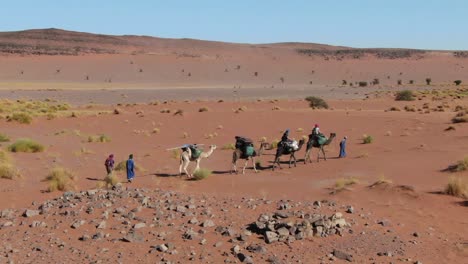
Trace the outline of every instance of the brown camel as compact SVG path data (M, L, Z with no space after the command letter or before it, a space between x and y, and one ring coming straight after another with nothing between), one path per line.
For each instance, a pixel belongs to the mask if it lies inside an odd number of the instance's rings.
M326 160L326 155L324 149L324 147L330 144L336 136L336 133L330 133L330 137L328 139L325 143L320 145L314 138L312 135L309 135L309 139L306 146L306 152L304 160L305 165L307 161L312 162L310 155L312 151L313 148L318 148L317 162L319 162L320 154L321 151L323 154L324 160Z
M302 146L304 145L305 141L304 139L301 139L298 144L298 149L296 150L289 151L289 150L283 147L282 150L283 150L281 154L280 151L278 151L276 152L275 159L273 163L272 170L276 169L275 168L275 164L278 164L278 166L281 170L282 169L280 163L280 157L283 155L290 155L289 164L289 168L291 168L291 161L294 160L294 165L296 168L296 160L295 153L301 150Z
M208 152L202 152L197 159L192 158L192 153L189 147L185 148L185 151L182 152L180 156L180 163L179 172L182 177L182 171L184 171L188 177L188 178L192 178L193 176L194 175L188 173L187 168L191 161L195 161L196 163L196 167L194 171L194 172L198 170L200 167L200 163L201 159L206 158L208 158L213 152L216 148L216 145L211 145Z
M244 156L242 151L243 150L239 149L234 150L233 154L232 163L232 168L230 172L231 174L234 172L238 173L236 164L239 159L244 159L245 163L242 170L242 174L245 174L245 170L248 164L248 160L252 160L253 168L255 172L258 172L256 166L256 157L262 155L264 150L268 144L269 143L261 143L260 148L255 152L253 156Z

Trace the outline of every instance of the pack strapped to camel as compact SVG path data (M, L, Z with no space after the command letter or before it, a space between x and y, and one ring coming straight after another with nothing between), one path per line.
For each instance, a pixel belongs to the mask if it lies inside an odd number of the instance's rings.
M288 153L292 153L290 152L297 151L299 149L298 142L294 140L290 140L290 141L285 142L285 148L287 152Z
M250 157L255 155L255 151L252 140L248 138L239 136L236 136L236 143L235 145L236 149L240 149L241 150L244 157Z
M310 133L309 138L313 139L315 141L314 144L315 145L321 145L325 144L328 140L328 139L324 134L320 133L319 134L315 136L316 135L311 134Z
M191 159L195 159L199 158L202 152L202 150L198 148L199 147L195 144L187 144L182 147L182 151L186 151L188 147L189 148L191 152Z

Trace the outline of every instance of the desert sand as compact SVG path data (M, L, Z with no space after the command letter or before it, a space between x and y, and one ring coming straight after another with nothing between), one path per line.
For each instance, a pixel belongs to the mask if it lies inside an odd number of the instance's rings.
M3 100L36 100L71 104L71 108L52 118L42 115L34 117L30 125L7 120L5 112L0 122L0 133L10 136L10 142L1 143L4 150L18 138L32 138L46 147L41 153L8 153L22 177L13 179L0 179L0 235L3 241L1 262L27 263L31 262L148 263L332 263L466 263L468 256L468 216L466 199L443 194L449 178L455 176L466 178L468 173L444 171L467 155L468 129L466 123L452 124L452 119L461 108L468 107L465 85L455 86L452 82L465 76L468 60L444 51L432 51L405 58L380 58L370 53L358 58L331 57L328 53L310 56L297 53L297 48L310 48L312 44L291 43L256 45L216 43L191 40L165 40L131 36L114 38L113 42L92 44L96 36L86 42L90 49L99 44L103 50L94 55L89 51L56 55L26 52L35 42L18 36L21 52L4 52L0 57L0 94ZM264 136L269 143L279 139L286 128L291 130L290 137L298 140L309 133L316 122L325 134L336 133L338 137L326 148L327 160L316 161L317 149L313 149L312 164L303 164L304 148L297 153L298 165L288 169L287 156L282 157L283 169L271 170L275 149L268 150L258 158L260 170L255 174L249 164L245 174L230 174L233 149L224 149L239 135L253 138L257 147ZM210 157L201 161L201 167L212 171L211 176L199 181L192 181L178 175L179 155L167 149L187 143L218 146ZM106 175L104 161L111 152L119 163L133 153L139 169L134 182L127 184L124 172L115 172L120 182L115 188L104 188L102 182ZM65 192L58 191L48 192L48 183L43 180L54 166L66 168L76 175L75 188ZM288 235L279 238L279 242L270 241L261 227L266 214L276 222L275 230L286 226ZM330 109L311 109L304 98L310 95L326 98ZM394 93L402 88L421 92L414 101L395 101ZM332 228L324 228L312 219L316 217L347 222ZM342 85L342 80L372 82L377 77L380 83L363 87ZM339 142L344 136L348 136L347 157L338 160ZM89 142L89 136L103 134L109 138L111 142ZM314 50L333 51L345 48L313 44ZM363 134L373 136L372 144L363 144ZM353 178L354 184L340 188L340 182ZM457 91L458 96L448 96L448 91ZM0 43L10 36L1 33ZM432 78L432 85L426 85L425 78Z

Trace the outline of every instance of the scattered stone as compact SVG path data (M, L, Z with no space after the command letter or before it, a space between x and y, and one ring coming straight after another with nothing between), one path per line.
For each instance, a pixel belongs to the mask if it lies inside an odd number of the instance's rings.
M139 234L135 232L129 232L126 236L121 239L122 241L132 243L137 242L141 242L143 241L143 237Z
M101 221L97 226L96 228L99 229L104 229L108 226L107 225L106 221Z
M39 211L37 210L31 210L27 209L23 214L23 216L28 218L31 217L39 215Z
M202 223L202 227L207 228L207 227L211 227L215 226L214 222L211 220L206 220Z
M138 229L146 227L146 224L144 223L138 223L133 226L134 229Z
M349 206L346 211L347 213L352 214L354 213L354 207L353 206Z
M265 234L265 241L269 244L274 243L272 242L277 242L279 240L278 235L276 232L268 231Z
M351 262L353 262L353 258L352 255L339 250L337 250L335 249L332 254L333 254L333 256L339 259L344 260Z

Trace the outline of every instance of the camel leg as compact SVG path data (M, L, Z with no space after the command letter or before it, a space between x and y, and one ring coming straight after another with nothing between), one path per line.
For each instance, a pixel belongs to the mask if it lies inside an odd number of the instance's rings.
M188 173L190 172L187 171L187 169L189 165L189 161L185 161L183 167L183 169L186 174L188 178L192 178L192 175Z
M200 169L200 163L201 159L200 158L196 160L196 167L194 171L194 172Z
M258 172L256 166L256 160L254 156L252 159L253 169L254 167L254 172L257 173Z
M275 164L278 164L278 168L281 169L282 169L281 165L280 164L280 156L276 157L275 158L272 169L274 172L275 166Z
M292 156L292 157L294 161L294 167L297 167L297 160L293 151Z
M245 170L248 164L248 160L249 161L247 158L243 167L242 174L245 174Z
M326 157L326 155L323 147L321 147L321 151L322 151L325 162L327 160Z
M317 152L317 162L319 162L320 156L320 148Z
M237 161L237 157L235 151L233 154L232 167L230 173L231 175L234 172L238 173L237 172L237 167L236 165Z

